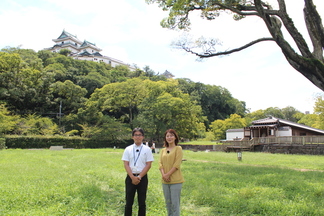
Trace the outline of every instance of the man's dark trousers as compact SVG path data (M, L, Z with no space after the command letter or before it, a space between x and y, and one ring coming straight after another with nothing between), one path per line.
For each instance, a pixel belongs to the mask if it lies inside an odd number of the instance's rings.
M132 208L134 201L135 194L137 191L138 201L138 208L139 206L138 212L138 216L145 216L146 214L146 197L148 185L148 179L147 175L141 178L140 184L136 185L132 184L132 182L131 178L127 175L125 182L126 186L126 195L125 216L132 216Z

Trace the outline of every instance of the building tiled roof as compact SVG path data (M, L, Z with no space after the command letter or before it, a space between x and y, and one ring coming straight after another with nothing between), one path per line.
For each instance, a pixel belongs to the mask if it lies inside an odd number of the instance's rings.
M69 37L73 37L76 38L76 36L69 33L64 30L63 31L59 37L57 38L60 39Z
M85 47L89 45L96 46L95 44L88 41L84 40L83 45L82 43L81 47Z
M260 124L258 125L252 125L248 127L251 128L275 128L279 125L275 124L270 124L264 125Z
M242 132L245 130L242 128L238 129L229 129L225 131L227 132Z
M93 54L91 54L86 50L82 51L84 52L78 54L78 55L83 56L89 56Z
M96 53L93 53L94 56L103 56L98 52L94 52Z
M324 130L322 130L314 128L301 124L296 123L291 121L278 118L272 116L267 118L258 120L252 122L252 126L249 127L251 127L259 125L271 126L273 124L277 124L278 126L283 125L287 125L291 126L308 130L324 134Z
M278 119L273 117L269 117L267 118L261 119L253 121L252 124L254 125L256 125L263 124L261 125L266 124L273 124L278 123Z

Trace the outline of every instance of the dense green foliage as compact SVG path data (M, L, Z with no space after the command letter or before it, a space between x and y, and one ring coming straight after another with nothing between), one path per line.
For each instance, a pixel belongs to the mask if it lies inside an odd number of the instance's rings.
M182 163L182 168L185 179L181 199L181 215L185 216L200 215L206 216L215 215L295 215L299 216L310 215L323 215L324 211L322 201L324 197L323 179L324 175L324 158L320 156L269 154L259 153L243 153L243 161L238 161L235 153L211 152L200 152L184 151L184 158L187 160ZM0 150L0 184L1 202L0 215L100 215L122 215L125 202L124 185L126 174L121 159L123 150L119 149L92 149L53 151L49 150ZM147 215L166 215L160 175L157 162L159 154L155 154L151 170L149 172L149 184L147 200ZM134 216L137 209L137 202L134 202Z
M235 112L243 116L247 113L245 103L232 97L228 90L219 86L206 85L201 83L195 83L188 79L173 79L171 73L167 71L160 75L146 66L143 70L139 69L132 71L127 67L123 66L112 67L108 64L89 61L76 60L68 56L68 52L54 53L44 50L36 52L30 49L6 48L0 52L0 120L3 124L0 128L0 133L7 134L29 135L33 134L42 135L76 135L91 138L106 138L110 140L121 140L134 127L142 127L146 129L148 137L152 140L158 140L167 128L175 128L185 138L197 138L205 135L201 132L207 130L211 122L217 119L225 119Z
M123 140L95 139L73 136L68 137L64 136L35 136L37 135L29 136L16 136L8 135L3 138L0 138L0 149L4 148L19 149L48 149L52 146L61 146L64 148L70 149L93 148L109 148L107 147L114 148L112 147L121 148L125 148L132 141L129 137L125 137Z
M118 66L114 68L107 64L72 59L66 52L54 53L43 50L36 52L29 49L7 48L0 51L0 134L19 135L55 135L74 136L111 141L122 141L128 140L131 129L135 127L143 127L146 132L147 141L160 142L163 132L169 128L175 128L183 138L192 139L203 138L209 140L223 139L227 129L238 128L248 126L255 120L273 116L305 124L317 128L324 129L323 118L322 98L318 97L314 114L306 115L289 106L285 108L270 107L265 110L259 110L249 113L244 102L232 97L231 93L226 89L220 86L197 83L185 78L174 79L172 74L167 71L161 74L153 71L149 66L133 71L124 66Z
M0 138L0 150L7 148L6 147L5 142L5 138Z

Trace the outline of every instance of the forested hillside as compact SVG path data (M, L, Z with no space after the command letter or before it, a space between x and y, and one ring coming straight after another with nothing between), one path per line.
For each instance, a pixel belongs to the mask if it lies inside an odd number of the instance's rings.
M55 134L114 139L123 139L129 136L130 130L135 127L143 127L151 140L158 140L167 128L174 128L180 133L181 137L189 139L203 137L213 121L229 118L234 113L244 117L247 112L244 102L232 97L231 93L226 89L220 86L197 83L185 78L173 79L169 72L155 72L148 66L131 71L126 67L122 66L114 68L107 64L81 60L76 60L68 56L69 52L63 49L59 54L43 50L36 52L30 49L9 48L1 49L0 56L0 122L1 120L0 133L8 134L28 135L32 134L51 135Z

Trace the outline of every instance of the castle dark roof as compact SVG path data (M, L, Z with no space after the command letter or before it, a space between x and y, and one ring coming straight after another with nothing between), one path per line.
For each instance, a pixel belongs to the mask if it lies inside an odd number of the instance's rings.
M95 44L85 40L81 46L81 47L85 47L89 45L96 46Z
M69 33L64 30L63 31L59 37L56 39L61 39L69 37L73 37L76 38L76 36Z
M98 52L94 52L96 53L93 53L94 56L103 56Z
M93 54L91 54L86 50L82 51L84 52L78 54L78 55L83 56L89 56Z

